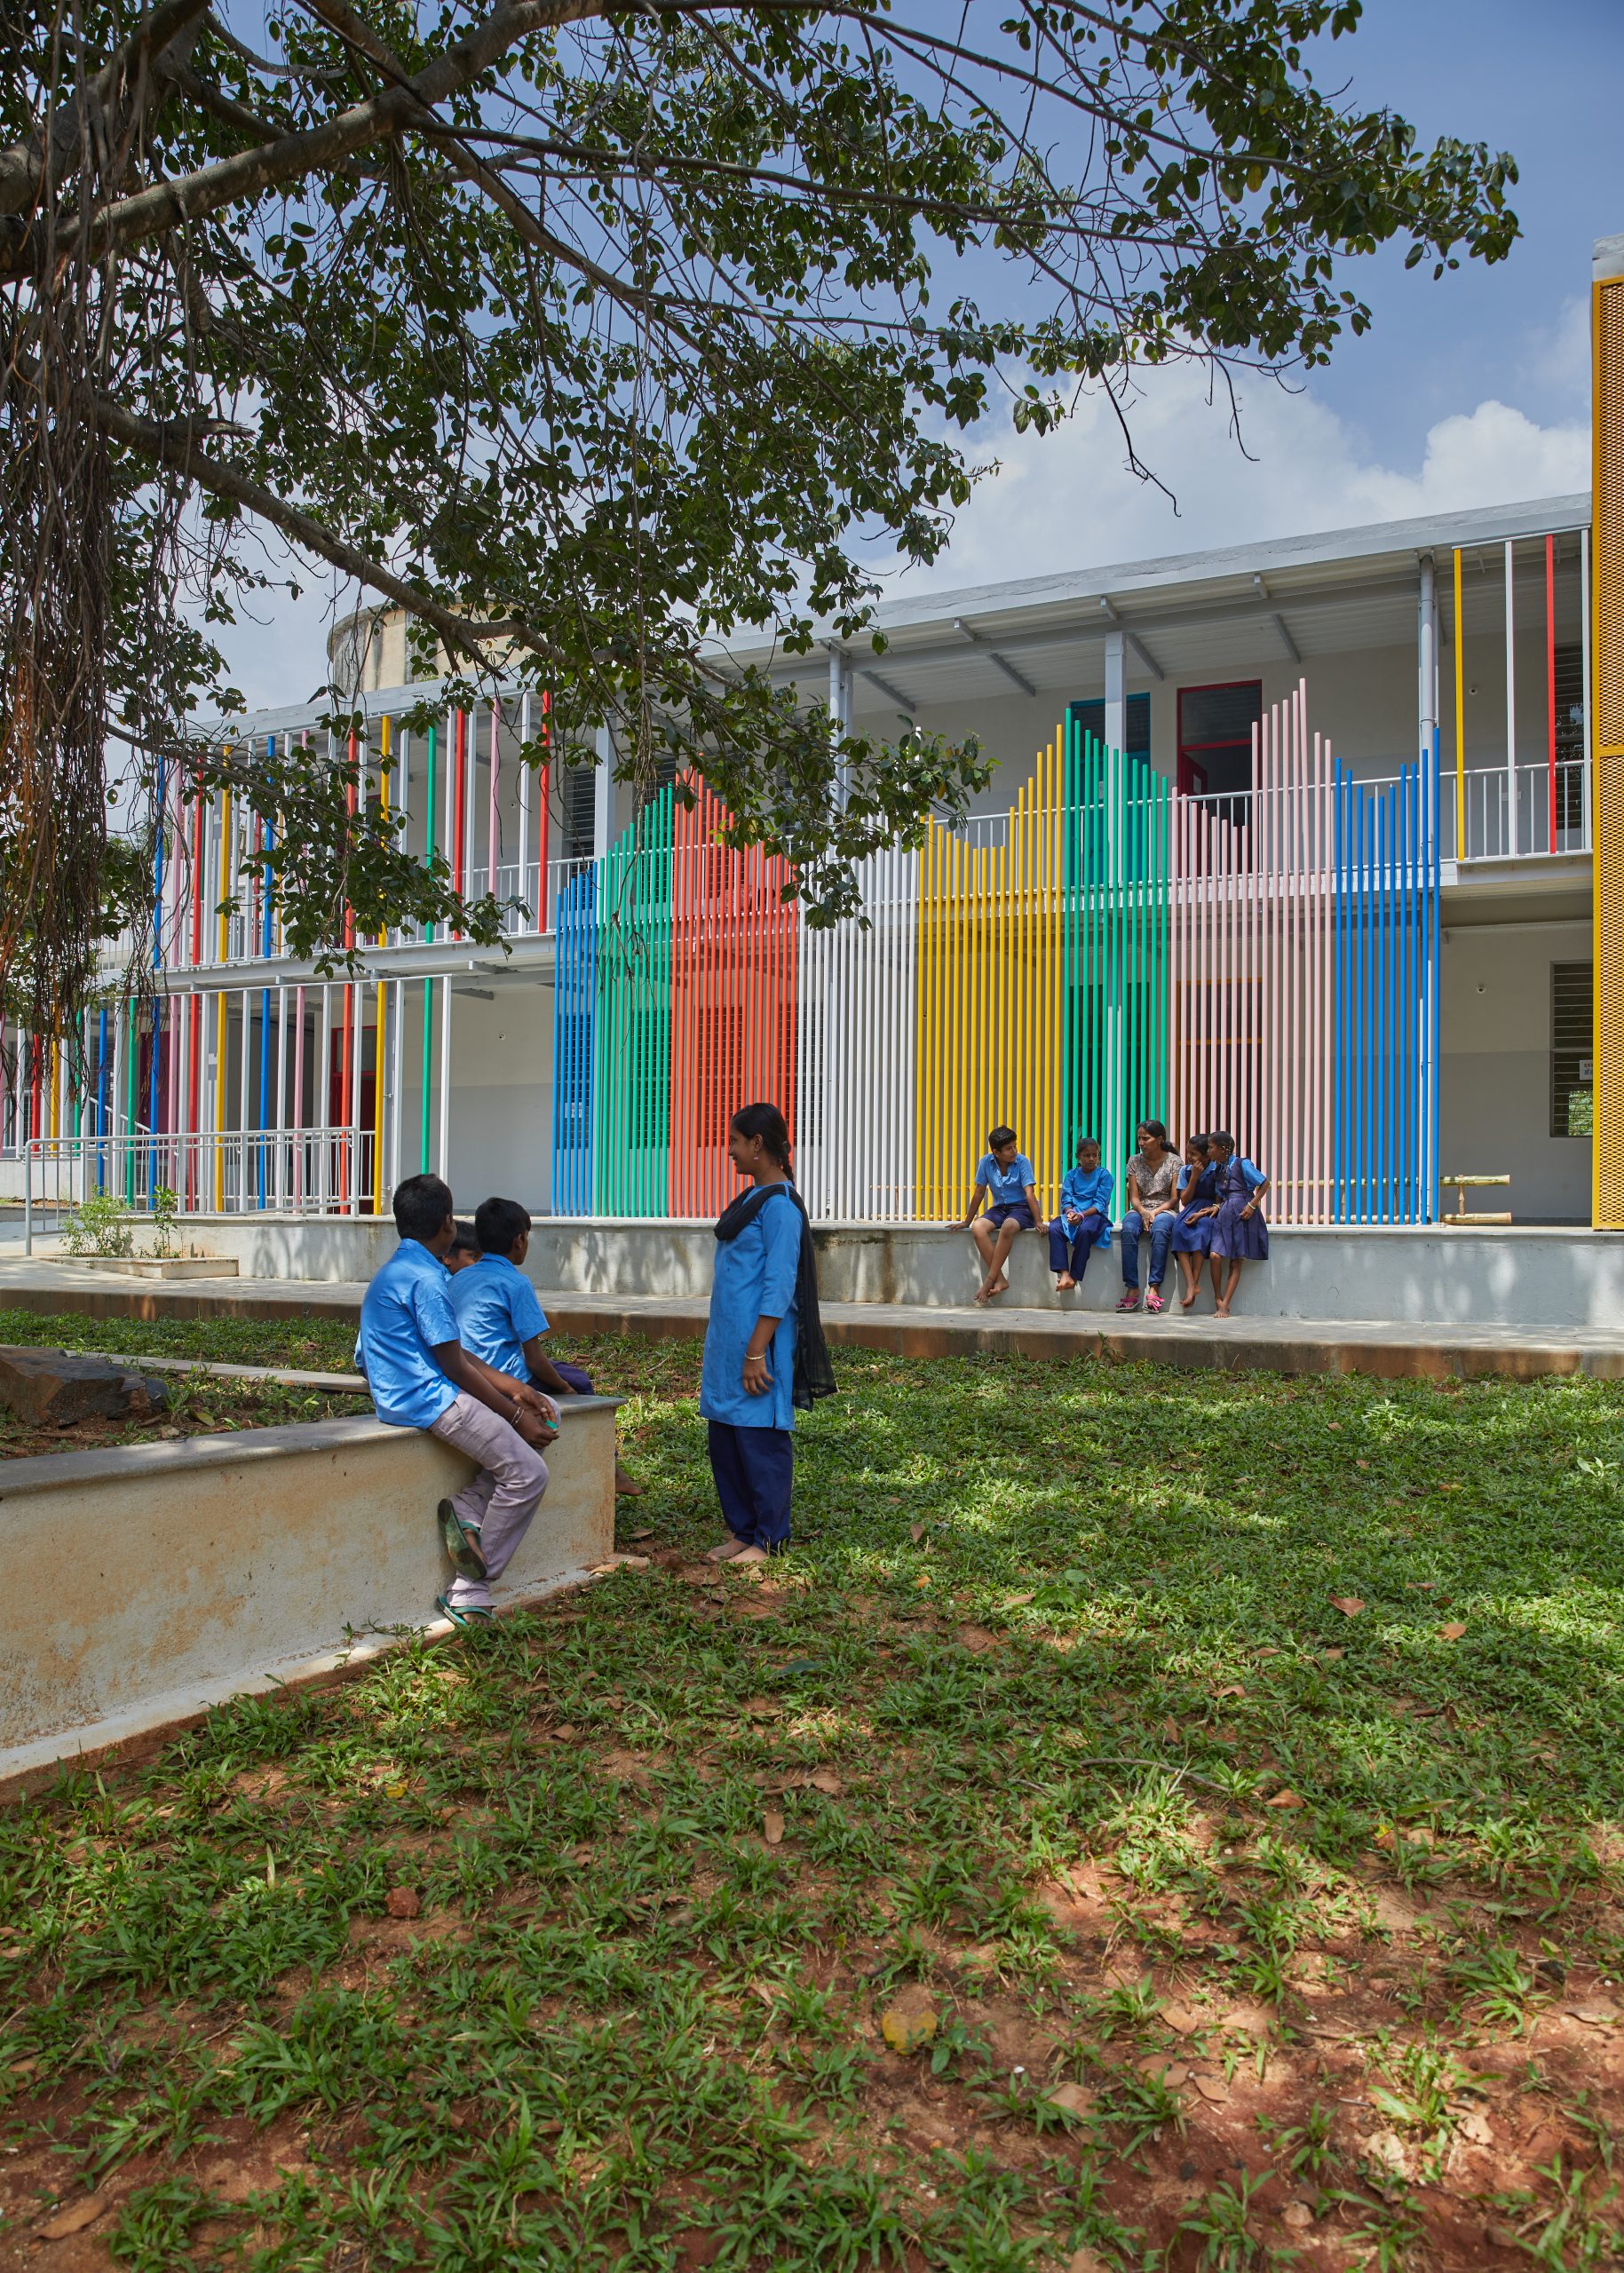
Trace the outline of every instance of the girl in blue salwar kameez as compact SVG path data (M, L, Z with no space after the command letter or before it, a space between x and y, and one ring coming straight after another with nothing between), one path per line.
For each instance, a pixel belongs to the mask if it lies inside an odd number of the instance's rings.
M752 1189L730 1206L717 1225L717 1260L702 1363L700 1414L707 1421L712 1471L729 1536L709 1553L713 1561L760 1562L790 1543L794 1409L833 1390L818 1315L810 1229L789 1176L789 1143L784 1118L775 1106L758 1105L742 1108L730 1124L729 1155L735 1170L751 1179Z

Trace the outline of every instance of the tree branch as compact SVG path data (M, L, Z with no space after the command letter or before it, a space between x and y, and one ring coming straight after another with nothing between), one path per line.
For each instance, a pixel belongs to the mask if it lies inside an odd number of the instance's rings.
M26 141L0 150L0 217L26 213L37 201L45 178L47 150L52 161L49 171L58 178L74 162L82 143L88 117L113 99L121 75L143 50L150 65L194 18L206 12L210 0L164 0L114 52L79 99L61 104L54 110L44 132L37 131Z
M195 441L198 421L157 422L139 416L106 397L85 389L81 396L87 412L107 433L195 483L211 494L232 501L273 526L300 547L403 607L435 630L448 648L480 662L484 646L495 640L508 638L540 655L551 656L552 650L517 620L479 624L459 616L329 531L321 523L232 466L207 455Z
M555 29L599 15L609 0L509 0L408 82L351 107L317 127L286 135L177 178L162 181L104 209L89 230L89 253L95 258L177 226L204 218L229 203L282 186L314 170L327 169L376 141L392 138L414 122L421 111L461 92L508 49L536 31ZM0 234L0 274L16 273L37 248L41 233L12 220ZM172 0L172 5L202 5L202 0Z

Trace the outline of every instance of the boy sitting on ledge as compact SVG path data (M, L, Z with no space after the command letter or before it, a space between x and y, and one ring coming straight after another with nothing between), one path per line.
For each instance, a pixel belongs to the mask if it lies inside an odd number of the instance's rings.
M363 1300L357 1353L378 1418L390 1425L426 1429L476 1461L479 1471L454 1497L439 1502L442 1535L457 1575L435 1606L460 1626L492 1621L490 1583L505 1569L526 1533L549 1479L540 1448L556 1435L557 1408L541 1391L483 1361L461 1343L444 1258L456 1232L452 1192L440 1177L419 1174L397 1186L392 1205L401 1245L373 1279Z
M479 1253L472 1267L456 1275L449 1295L464 1347L506 1375L543 1387L555 1397L594 1394L592 1380L581 1366L547 1356L541 1340L550 1328L535 1288L523 1271L533 1221L527 1210L516 1200L493 1196L481 1202L473 1219ZM646 1488L630 1477L616 1458L615 1491L620 1496L639 1496Z

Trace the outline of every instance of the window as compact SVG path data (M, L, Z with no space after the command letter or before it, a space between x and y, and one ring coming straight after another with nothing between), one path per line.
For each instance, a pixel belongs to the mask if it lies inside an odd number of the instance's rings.
M594 854L596 766L585 764L563 767L558 777L563 838L563 858L567 860L588 859Z
M1126 756L1148 760L1151 754L1150 693L1143 693L1128 696L1126 702ZM1101 699L1073 701L1068 707L1068 718L1082 732L1103 742L1105 736L1105 703Z
M1589 961L1551 964L1551 1135L1555 1137L1588 1137L1592 1132L1593 1065L1593 964Z
M1179 690L1177 788L1180 794L1216 799L1248 794L1252 787L1252 732L1262 717L1262 682L1245 681Z

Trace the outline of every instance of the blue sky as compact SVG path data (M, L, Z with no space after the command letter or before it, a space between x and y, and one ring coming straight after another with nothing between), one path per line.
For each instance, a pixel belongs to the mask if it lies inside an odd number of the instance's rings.
M1347 277L1374 309L1373 333L1345 342L1330 368L1295 392L1256 380L1243 389L1244 455L1191 375L1176 373L1146 387L1132 415L1141 452L1174 490L1177 505L1127 476L1113 421L1095 401L1050 440L1015 437L994 422L975 446L990 471L961 519L946 560L890 581L892 590L941 589L1466 505L1500 503L1588 487L1588 289L1592 238L1624 230L1624 186L1616 117L1624 83L1624 0L1370 0L1355 37L1325 45L1316 69L1327 89L1347 80L1351 99L1402 111L1428 142L1443 132L1513 152L1522 176L1513 201L1526 234L1509 260L1490 271L1475 265L1435 284L1428 270L1404 272L1399 254L1348 265ZM265 598L259 624L243 624L225 644L251 706L304 698L319 684L331 605L313 575L301 603Z
M1594 237L1624 231L1624 170L1619 165L1619 103L1624 93L1624 6L1608 0L1370 0L1360 32L1327 48L1320 84L1344 70L1356 97L1408 115L1426 142L1446 133L1513 152L1522 174L1514 201L1525 236L1509 260L1490 270L1476 264L1435 286L1428 272L1404 273L1398 256L1351 266L1377 320L1373 334L1349 343L1313 391L1390 463L1417 462L1433 423L1499 391L1541 424L1573 416L1573 378L1547 352L1562 332L1565 306L1588 293L1589 247Z

